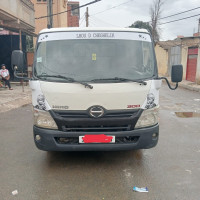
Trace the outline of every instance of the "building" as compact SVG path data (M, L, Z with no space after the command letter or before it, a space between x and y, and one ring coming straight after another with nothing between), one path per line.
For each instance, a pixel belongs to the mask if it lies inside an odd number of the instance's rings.
M73 1L68 1L67 5L67 9L69 10L67 14L67 21L68 27L79 27L79 20L80 16L79 12L80 14L79 9L79 2L75 1L77 2Z
M34 6L31 2L30 0L0 0L0 55L0 61L1 65L2 63L6 64L8 70L10 71L11 79L13 79L13 69L11 65L11 55L13 50L23 50L26 56L27 51L26 46L27 40L26 42L27 36L35 36L34 32L35 30L35 25Z
M183 36L174 40L168 41L158 42L155 48L156 55L157 59L158 67L159 74L165 76L170 76L171 68L172 65L176 65L181 64L183 65L183 79L189 81L194 82L198 84L200 84L200 36L183 37Z
M8 30L13 31L19 32L21 31L30 35L33 35L33 33L35 29L34 10L34 7L30 0L18 0L12 1L4 0L0 0L0 27Z
M36 19L43 16L47 16L47 0L31 0L34 5L35 11L35 18L36 16L35 25L35 33L38 34L42 29L47 28L47 21L48 21L47 17L42 18L38 19ZM53 17L53 27L67 27L67 12L65 14L65 11L67 11L67 1L68 0L53 0L53 4L52 5L53 9L53 14L64 12L63 14L55 15Z

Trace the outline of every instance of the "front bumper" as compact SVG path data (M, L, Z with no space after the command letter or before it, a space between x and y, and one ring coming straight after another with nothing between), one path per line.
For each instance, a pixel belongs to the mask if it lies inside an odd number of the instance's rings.
M103 133L106 135L113 135L117 138L128 137L132 137L139 138L136 140L122 143L118 143L112 144L113 143L105 144L94 143L86 144L81 144L77 143L69 144L62 144L58 142L56 138L66 138L64 137L71 138L77 138L84 135L89 134L104 134L101 132L102 133L94 132L87 133L79 132L67 132L67 133L62 131L45 129L36 127L35 125L33 128L34 136L34 140L36 145L38 149L46 151L112 151L125 150L142 149L146 149L151 148L157 145L159 134L159 126L158 124L156 125L151 127L134 130L130 131L121 132L117 132ZM35 138L36 135L40 135L41 139L37 142ZM158 135L155 137L151 136L155 133Z

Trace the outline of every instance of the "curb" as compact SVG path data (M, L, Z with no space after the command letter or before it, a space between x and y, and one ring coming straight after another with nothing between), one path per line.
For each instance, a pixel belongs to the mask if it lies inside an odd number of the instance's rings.
M7 112L14 109L27 105L31 104L31 97L29 96L25 96L25 97L12 100L13 101L7 102L5 103L0 105L0 113Z
M197 92L200 92L200 87L199 87L195 86L197 87L189 85L188 85L181 83L179 83L179 87L189 90Z
M195 83L184 80L178 84L178 87L192 91L199 92L200 92L200 85L199 85ZM175 86L176 84L170 81L172 80L168 77L167 78L172 86ZM162 83L167 84L165 80L162 80Z

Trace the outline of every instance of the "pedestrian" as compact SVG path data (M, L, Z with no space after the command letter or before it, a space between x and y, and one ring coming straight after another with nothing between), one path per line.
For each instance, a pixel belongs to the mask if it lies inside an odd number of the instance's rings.
M9 79L10 79L9 71L7 70L5 64L3 64L1 65L0 76L1 76L3 81L5 82L5 86L7 87L8 85L9 89L9 90L13 90L11 87Z

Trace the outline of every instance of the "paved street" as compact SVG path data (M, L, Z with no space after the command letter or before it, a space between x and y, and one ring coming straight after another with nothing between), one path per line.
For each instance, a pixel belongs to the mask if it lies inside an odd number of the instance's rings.
M158 145L154 149L135 151L113 152L83 152L49 153L37 150L34 144L32 134L32 116L31 105L24 106L7 112L0 113L0 132L1 136L0 145L0 200L64 200L152 200L199 200L200 192L200 118L196 117L186 118L177 117L175 112L200 112L200 93L182 89L174 91L169 90L165 84L161 89L160 108L160 137ZM144 187L148 187L149 193L138 193L132 191L133 186ZM17 195L13 196L11 192L15 190L19 191Z

